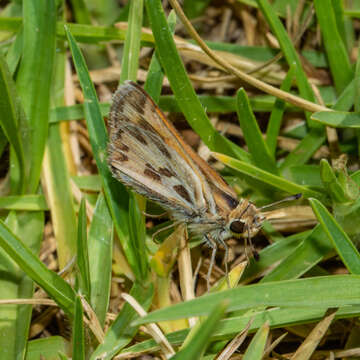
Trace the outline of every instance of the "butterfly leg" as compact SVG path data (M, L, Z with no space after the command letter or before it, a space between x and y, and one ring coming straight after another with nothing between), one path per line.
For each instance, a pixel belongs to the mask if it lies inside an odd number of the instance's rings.
M163 217L169 213L166 211L160 214L149 214L143 211L142 210L142 214L147 217L152 218L158 219L159 218Z
M255 260L259 260L259 255L257 251L256 251L251 239L250 232L250 228L251 227L247 226L247 231L248 235L245 242L245 252L248 262L249 260L249 258L247 253L247 240L252 254Z
M228 287L229 288L230 288L230 284L228 268L228 247L224 240L223 241L220 237L219 239L218 239L220 243L221 243L225 250L225 269L226 279Z
M181 223L181 221L176 221L169 225L156 231L156 232L152 234L152 239L154 242L155 237L160 233L169 229L173 227L175 227Z
M212 252L211 256L210 263L206 278L207 284L207 290L209 293L210 287L210 279L211 275L215 260L215 256L217 251L217 246L216 242L212 239L210 235L206 234L205 237L209 246L212 248Z

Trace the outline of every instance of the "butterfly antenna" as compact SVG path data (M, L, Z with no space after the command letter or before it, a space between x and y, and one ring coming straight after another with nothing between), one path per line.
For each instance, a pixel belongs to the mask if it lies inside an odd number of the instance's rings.
M292 195L278 201L274 202L270 204L265 205L257 209L262 210L280 204L284 202L287 202L299 199L303 196L302 195L301 193L297 193L299 194Z

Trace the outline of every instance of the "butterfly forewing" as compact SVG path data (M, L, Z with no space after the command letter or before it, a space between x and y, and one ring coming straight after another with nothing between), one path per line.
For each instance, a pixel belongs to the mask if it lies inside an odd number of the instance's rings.
M148 96L132 83L125 83L115 94L109 120L110 135L109 152L109 161L113 174L123 182L131 187L136 191L160 203L165 207L176 212L185 217L200 215L207 205L204 199L203 189L200 179L192 167L188 163L175 149L164 140L173 135L166 132L166 128L162 124L154 104Z
M113 173L118 179L138 192L159 203L173 212L174 217L187 218L201 217L207 214L217 215L227 213L237 206L238 202L233 191L218 174L185 143L175 129L148 95L139 86L132 82L127 82L115 92L109 120L110 137L109 150L109 163Z

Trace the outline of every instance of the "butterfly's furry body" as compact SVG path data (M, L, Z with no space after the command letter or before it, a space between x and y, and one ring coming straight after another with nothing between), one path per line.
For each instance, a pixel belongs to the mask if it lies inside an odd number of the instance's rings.
M116 178L139 193L163 206L176 222L183 222L187 224L191 235L208 240L212 245L217 241L223 244L225 239L247 233L252 236L257 232L261 224L263 217L253 204L246 200L238 200L235 193L218 174L185 143L175 129L148 95L136 84L132 82L127 82L117 90L114 96L109 119L110 142L108 148L110 169Z

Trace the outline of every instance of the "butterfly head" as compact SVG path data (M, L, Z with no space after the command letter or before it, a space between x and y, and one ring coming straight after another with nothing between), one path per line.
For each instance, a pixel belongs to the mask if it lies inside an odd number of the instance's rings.
M256 207L256 206L247 200L242 200L236 208L231 211L229 215L227 224L230 235L235 237L248 236L253 237L260 229L263 222L265 218Z

